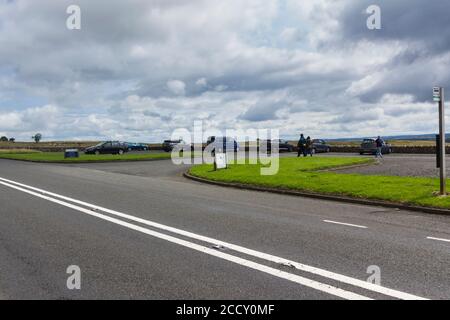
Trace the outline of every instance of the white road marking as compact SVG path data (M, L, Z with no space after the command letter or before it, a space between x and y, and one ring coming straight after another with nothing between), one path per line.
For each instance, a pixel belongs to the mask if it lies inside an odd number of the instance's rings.
M294 266L298 270L314 274L374 292L400 299L409 300L424 300L425 298L403 292L378 285L361 280L336 273L307 265L272 255L250 249L208 237L200 235L147 220L95 205L75 199L50 192L37 188L6 179L0 177L1 180L9 183L0 183L13 188L18 189L14 185L22 187L39 192L38 196L48 195L85 206L97 210L143 224L156 228L187 237L216 245L224 246L231 250L243 253L247 255L255 257L275 263ZM31 191L20 188L20 190L29 193ZM49 198L54 202L59 200ZM89 215L93 212L88 210Z
M439 238L431 237L427 237L427 239L432 240L444 242L449 242L450 244L450 239Z
M69 208L116 224L163 240L173 243L216 257L259 271L311 288L345 299L352 300L372 300L370 298L326 284L293 274L276 269L225 253L184 240L135 225L118 219L94 212L91 210L84 208L31 191L17 186L0 181L0 184L46 200Z
M347 226L359 228L366 229L368 229L368 227L359 225L352 224L339 222L328 220L323 220L323 222L334 224Z

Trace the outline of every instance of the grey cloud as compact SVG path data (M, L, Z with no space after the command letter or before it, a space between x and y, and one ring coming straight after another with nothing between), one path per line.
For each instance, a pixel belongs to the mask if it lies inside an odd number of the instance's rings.
M365 9L372 1L339 1L339 11L334 4L338 1L289 1L312 8L310 25L285 12L279 12L279 0L220 1L202 0L185 1L171 0L118 0L76 1L82 8L82 31L70 31L65 28L66 8L73 0L0 1L0 106L4 121L0 125L0 132L21 132L25 138L35 129L53 137L132 137L144 141L161 139L178 127L188 127L197 119L205 119L210 126L243 127L261 125L280 128L287 134L306 128L315 134L344 135L367 131L384 126L389 118L396 130L412 130L408 110L419 118L430 112L420 102L429 101L431 85L448 83L450 79L449 26L446 22L449 5L444 1L378 1L382 9L383 31L367 31ZM56 105L58 112L45 111L53 118L51 124L45 116L33 114L31 110L44 105ZM411 101L402 101L395 105L382 101L385 94L412 95ZM170 90L167 83L174 80L182 81L186 87ZM362 80L370 74L380 75L378 81L366 85ZM395 54L385 49L398 46L399 50ZM375 109L387 111L373 114L364 111ZM353 86L362 90L346 91ZM198 86L198 79L207 79Z

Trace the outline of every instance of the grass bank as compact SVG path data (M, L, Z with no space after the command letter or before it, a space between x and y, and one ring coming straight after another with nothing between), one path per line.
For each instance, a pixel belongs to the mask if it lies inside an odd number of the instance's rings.
M0 155L5 154L25 154L36 153L40 153L40 151L29 149L0 149Z
M68 163L91 162L130 161L141 161L171 159L171 153L129 153L122 155L88 155L81 153L79 158L72 158L64 159L64 152L41 152L27 153L23 152L15 153L6 153L0 152L0 159L7 159L38 162L57 163Z
M450 197L439 197L435 195L439 188L439 179L433 178L382 176L373 176L354 174L345 174L337 172L317 172L317 170L336 167L366 163L372 159L350 158L340 158L317 157L313 158L280 158L280 169L277 175L271 176L260 176L260 165L231 165L228 170L214 171L212 165L201 165L191 168L190 173L195 176L216 181L228 182L304 191L335 195L341 195L367 199L382 200L407 204L450 209Z

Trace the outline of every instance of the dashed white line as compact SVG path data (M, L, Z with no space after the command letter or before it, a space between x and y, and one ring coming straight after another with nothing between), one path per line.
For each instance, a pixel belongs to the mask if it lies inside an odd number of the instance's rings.
M450 243L450 239L439 238L431 237L427 237L427 239L432 240L444 242L446 242Z
M190 232L165 225L95 205L82 201L54 193L0 177L0 183L11 188L25 192L33 195L100 218L109 221L112 219L119 221L121 225L126 224L126 222L106 216L100 214L87 209L76 206L72 204L49 197L50 196L68 201L97 210L163 230L190 238L226 247L231 250L239 252L268 261L280 264L291 265L300 270L354 286L400 299L409 300L425 300L425 298L385 287L361 280L336 273L272 255L247 248ZM130 229L141 228L130 223ZM143 229L149 231L144 233L155 232L147 229ZM218 252L211 248L212 252ZM343 293L339 290L338 294ZM174 238L180 241L182 239ZM161 234L165 237L168 235ZM202 248L202 252L206 253Z
M323 220L323 222L334 224L347 226L359 228L363 229L367 229L369 228L365 226L352 224L340 222L328 220Z

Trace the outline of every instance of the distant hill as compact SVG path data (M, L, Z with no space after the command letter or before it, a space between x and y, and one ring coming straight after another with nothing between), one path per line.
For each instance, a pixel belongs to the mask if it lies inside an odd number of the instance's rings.
M424 134L420 135L409 135L387 136L383 136L381 137L385 140L400 140L421 141L434 141L436 136L435 134ZM369 137L358 137L354 138L347 138L329 139L326 140L330 141L337 141L335 142L344 141L358 141ZM450 140L450 134L446 134L446 140Z

